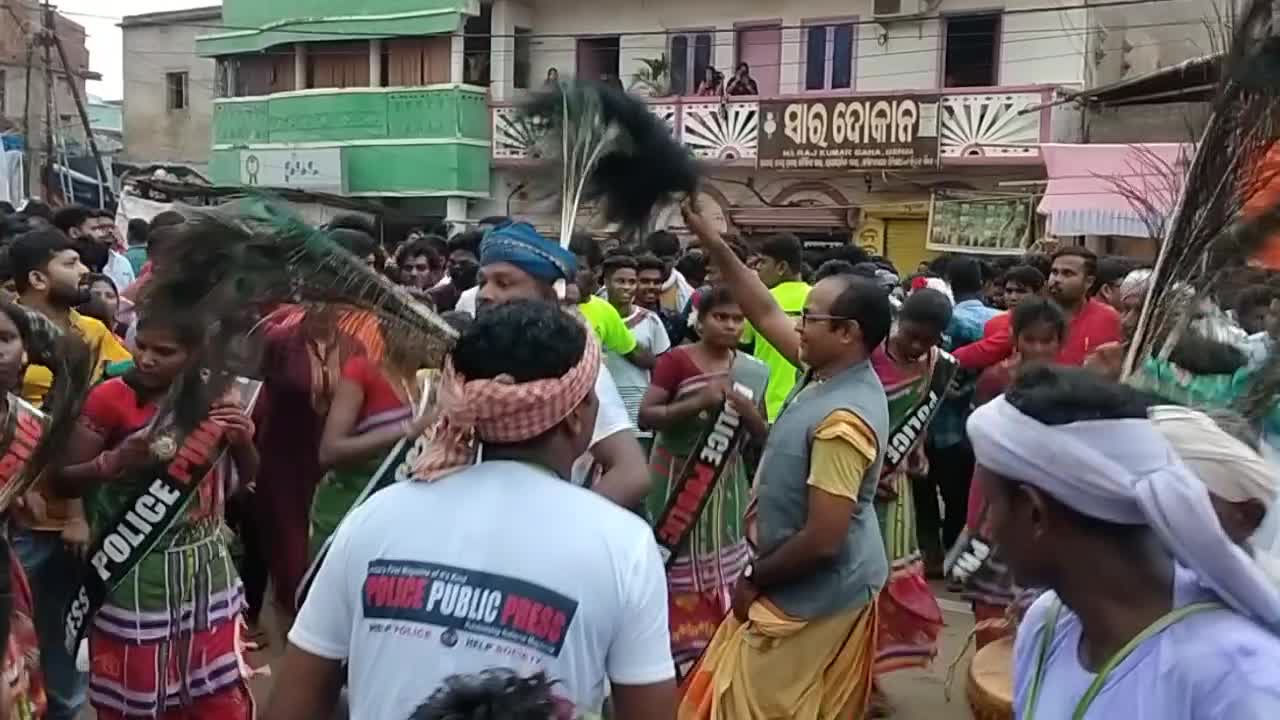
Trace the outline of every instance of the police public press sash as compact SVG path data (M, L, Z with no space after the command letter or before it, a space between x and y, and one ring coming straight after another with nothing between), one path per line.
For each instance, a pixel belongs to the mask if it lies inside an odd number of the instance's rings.
M726 468L739 451L747 432L740 416L731 403L726 400L716 412L681 469L676 481L670 489L667 502L654 525L655 535L665 566L670 569L681 549L687 541ZM769 375L765 369L761 380L752 387L734 378L733 389L756 403L762 395Z
M123 512L104 527L87 554L78 591L73 595L64 615L64 643L69 653L75 655L89 623L110 593L150 552L181 515L205 478L227 450L224 431L215 421L207 417L182 439L159 435L152 443L153 453L164 462L154 480L124 506ZM229 388L230 397L248 413L256 401L262 382L237 376ZM165 428L170 419L152 423L152 428Z
M15 395L9 394L2 399L7 405L4 421L0 425L0 501L0 513L10 507L15 499L19 498L35 484L36 474L22 475L46 431L45 415L34 407Z
M891 429L881 472L881 477L887 477L893 474L902 464L922 437L946 396L949 387L958 369L958 364L950 354L938 349L935 354L929 385L926 392L911 411L905 414L896 426Z

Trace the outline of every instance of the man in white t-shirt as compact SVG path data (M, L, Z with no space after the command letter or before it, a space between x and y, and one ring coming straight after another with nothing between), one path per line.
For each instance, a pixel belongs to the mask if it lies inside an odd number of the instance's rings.
M351 720L396 720L406 717L450 676L499 667L530 675L541 672L556 682L556 694L573 706L575 715L600 712L607 693L615 720L668 720L675 715L674 665L670 656L665 572L652 532L642 519L602 497L567 482L574 460L586 451L597 411L593 387L601 366L598 345L586 328L552 305L524 300L485 311L460 337L440 382L437 440L414 465L414 481L395 484L371 497L343 522L289 635L290 643L267 717L271 720L330 718L347 664Z
M528 223L510 223L490 231L480 245L480 266L478 308L482 313L487 306L523 299L557 302L554 283L561 279L572 285L577 266L575 257L557 243L543 237ZM638 507L647 496L650 486L646 458L635 436L634 429L608 369L600 373L595 387L600 406L590 448L573 467L573 482L586 485L624 507ZM570 306L569 312L576 312L576 307Z
M634 303L638 286L638 267L636 259L629 256L615 255L605 259L602 264L602 280L606 298L616 309L639 346L653 357L668 351L671 344L661 318L653 312ZM625 357L613 352L606 352L606 366L611 373L630 420L634 425L637 421L639 405L650 384L651 371L637 366ZM636 434L644 446L652 437L652 432L642 429Z

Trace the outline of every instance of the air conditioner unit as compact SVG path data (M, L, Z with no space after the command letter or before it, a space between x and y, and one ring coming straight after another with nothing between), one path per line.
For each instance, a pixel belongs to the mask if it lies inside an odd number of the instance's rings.
M873 17L878 20L887 20L918 15L923 10L923 0L873 0Z

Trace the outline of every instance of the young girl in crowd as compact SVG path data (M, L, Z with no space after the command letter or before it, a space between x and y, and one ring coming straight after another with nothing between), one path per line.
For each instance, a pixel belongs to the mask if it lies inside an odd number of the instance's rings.
M154 546L111 592L93 619L90 634L90 700L100 720L139 716L247 720L252 717L252 702L242 673L237 643L244 592L222 529L225 498L254 479L259 461L253 443L254 426L242 407L227 400L214 401L207 418L222 428L225 451L200 483L185 510ZM206 327L199 318L142 318L137 327L135 368L94 388L90 393L68 447L69 464L61 471L62 490L69 494L90 493L90 515L97 522L118 516L164 466L154 458L148 436L163 399L203 346Z
M743 313L727 288L714 288L700 294L697 306L698 341L672 349L659 356L639 411L639 425L657 430L649 466L653 484L647 505L650 523L657 521L670 501L688 460L697 453L702 438L724 404L731 403L753 438L763 439L767 429L761 410L769 374L765 364L737 350L745 321ZM720 620L728 610L732 587L750 559L742 521L750 496L748 473L737 445L693 529L685 549L667 571L671 604L670 624L676 664L695 661L710 640ZM738 386L749 388L750 398Z
M120 301L118 291L114 281L110 277L100 274L90 274L87 278L90 292L89 301L79 308L80 313L97 319L118 335L122 335L125 328L121 328L117 320Z
M3 555L6 590L3 594L6 601L0 621L7 627L0 649L4 657L0 669L4 686L0 699L0 718L38 718L44 716L47 704L40 664L40 644L33 621L34 605L31 585L22 565L6 538L0 551ZM0 425L5 424L21 389L21 383L26 366L32 361L53 366L52 353L74 351L67 343L59 343L51 327L39 317L4 301L0 306L0 392L10 394L7 403L0 394ZM66 378L55 378L51 396L60 395L58 385L66 382ZM0 509L0 515L7 524L9 518L7 507ZM40 502L38 493L31 493L31 502Z
M975 406L983 405L1003 393L1026 367L1054 362L1060 350L1066 330L1066 318L1060 307L1051 300L1039 297L1029 297L1022 300L1012 312L1011 326L1015 353L1007 360L987 368L980 375L975 393ZM1018 591L1007 566L994 554L986 560L986 568L967 580L964 595L973 605L976 622L991 621L991 625L977 628L976 639L979 648L1005 634L1002 622ZM971 484L966 517L966 533L961 537L960 544L972 537L989 538L986 522L986 505L981 483L976 481Z

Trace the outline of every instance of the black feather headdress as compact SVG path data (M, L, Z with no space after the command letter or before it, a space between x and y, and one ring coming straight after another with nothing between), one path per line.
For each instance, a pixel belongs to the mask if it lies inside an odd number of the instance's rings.
M566 82L536 95L522 108L524 115L548 131L544 141L561 177L561 244L567 248L579 209L586 203L597 203L605 220L619 225L624 232L644 228L655 208L697 190L699 172L692 154L676 140L664 122L653 114L643 101L616 88L594 82Z

